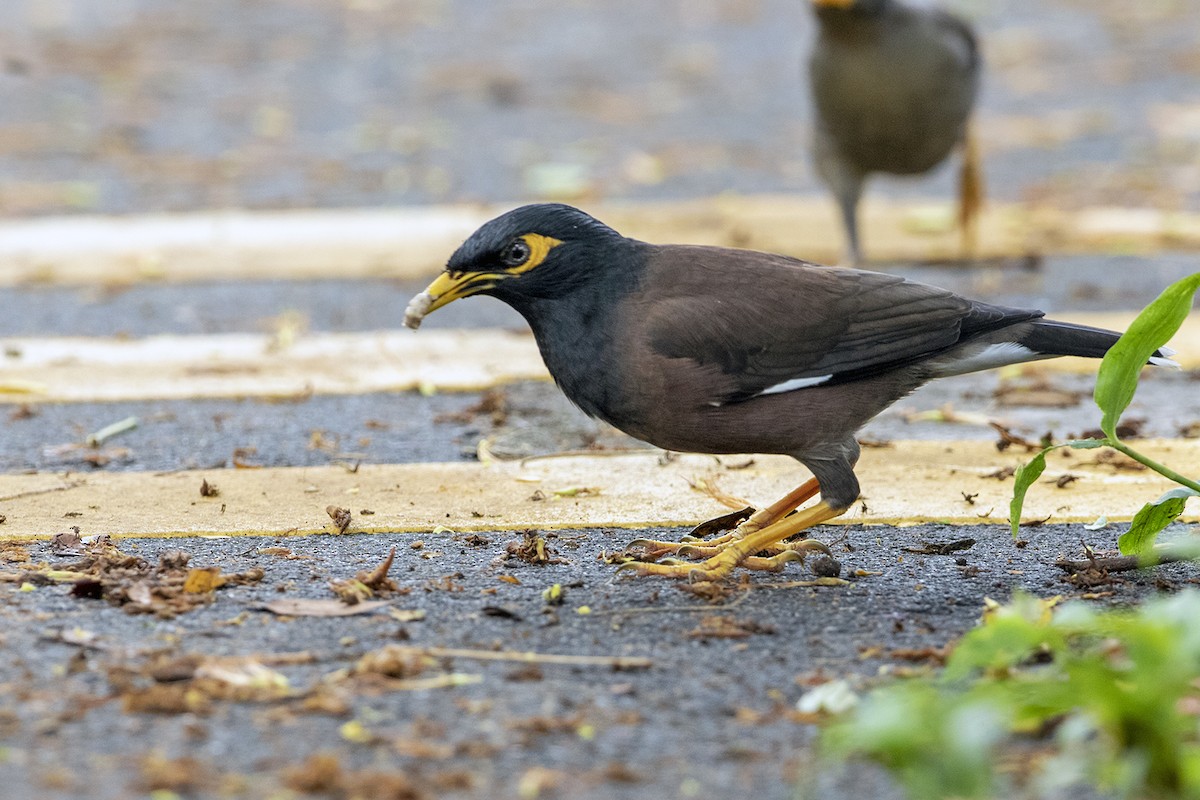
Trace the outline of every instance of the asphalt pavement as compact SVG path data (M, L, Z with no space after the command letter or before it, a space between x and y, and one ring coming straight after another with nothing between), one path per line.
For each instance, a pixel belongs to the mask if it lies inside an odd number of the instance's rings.
M600 556L622 545L629 531L581 530L545 535L546 564L521 556L524 537L510 532L436 537L347 535L290 539L121 540L119 549L155 564L168 551L185 551L195 567L217 566L223 574L262 569L261 581L218 589L209 603L167 620L72 595L70 585L4 590L3 753L0 771L6 797L126 798L166 788L186 797L275 797L304 784L297 771L320 754L333 760L344 779L378 784L366 797L796 797L804 789L823 797L899 797L870 769L839 770L814 760L814 727L794 709L804 691L829 679L847 679L859 692L892 675L935 669L945 645L976 624L984 597L1004 601L1018 588L1044 596L1088 594L1098 604L1120 605L1197 581L1196 568L1178 564L1086 589L1071 587L1052 561L1076 548L1081 530L1051 525L1028 531L1017 544L1004 526L955 529L936 525L902 529L852 527L840 531L833 549L846 568L846 585L813 587L808 569L736 582L717 597L690 593L686 584L617 577ZM331 598L327 583L375 566L396 547L390 610L332 619L276 616L262 607L281 598ZM373 674L361 659L390 646L465 650ZM526 652L598 658L596 666L485 658ZM33 562L74 563L41 541L29 547ZM911 552L958 541L944 556ZM548 605L543 592L561 586L561 605ZM604 659L646 659L622 670ZM647 535L677 537L681 530L650 530ZM1088 534L1094 544L1108 543L1111 533ZM397 774L405 777L408 795L394 789Z

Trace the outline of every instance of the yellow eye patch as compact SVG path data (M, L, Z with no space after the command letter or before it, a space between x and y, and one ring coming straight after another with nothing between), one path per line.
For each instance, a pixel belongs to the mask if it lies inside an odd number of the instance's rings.
M524 263L510 270L511 274L519 274L527 272L540 265L553 247L563 244L560 240L539 234L529 233L521 237L529 247L531 253Z

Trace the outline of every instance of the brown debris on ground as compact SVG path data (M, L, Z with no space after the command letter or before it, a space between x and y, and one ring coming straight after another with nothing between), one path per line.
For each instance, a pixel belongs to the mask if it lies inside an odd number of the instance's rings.
M283 774L283 783L290 790L307 795L319 795L340 800L424 800L433 796L402 771L345 770L336 754L327 752L313 753L303 763L287 768Z
M328 505L325 510L333 522L339 534L345 534L350 525L352 520L352 513L349 509L333 505Z
M777 631L773 625L762 623L749 619L737 619L723 614L711 614L701 618L696 628L686 634L688 638L703 640L712 639L737 639L744 638L754 635L774 635Z
M1034 376L1032 380L1004 383L994 391L993 397L998 407L1073 408L1085 398L1087 393L1081 391L1066 389L1055 384L1049 376L1041 374Z
M133 453L129 448L116 446L99 447L77 442L62 444L44 448L43 453L47 459L61 465L77 464L98 468L106 466L113 462L125 462L133 460Z
M213 788L216 781L214 767L190 756L175 758L169 758L157 751L146 755L141 759L137 781L138 788L146 792L155 793L167 793L173 795L192 795Z
M295 698L302 694L291 689L285 677L253 657L215 658L195 654L173 655L163 655L140 667L119 666L109 669L108 678L115 696L119 698L126 713L180 714L207 714L212 712L215 703L222 701L257 703L269 703Z
M676 589L700 598L712 604L718 604L725 600L735 593L739 588L733 583L721 581L684 581L674 584Z
M1143 429L1146 423L1146 419L1138 418L1127 418L1119 421L1115 429L1118 438L1124 440L1141 438ZM1086 430L1077 437L1071 437L1083 439L1089 438L1094 439L1102 439L1107 436L1099 428Z
M387 577L395 558L396 548L392 547L384 561L372 570L359 571L353 579L333 580L329 582L329 587L344 604L353 605L378 597L387 597L408 594L412 589L403 589L392 579Z
M1043 435L1039 441L1032 441L1013 433L1011 429L997 422L988 422L990 426L998 433L999 437L995 445L997 450L1002 452L1013 446L1019 447L1028 453L1038 452L1051 444L1051 437L1049 433Z
M380 649L369 652L360 657L351 670L351 674L359 675L368 674L382 675L392 678L410 678L418 676L436 665L437 661L414 648L397 645L387 645Z
M433 421L438 424L453 423L465 425L473 422L477 416L487 416L494 427L502 425L507 421L509 413L509 402L506 390L502 388L492 388L483 392L479 400L457 412L450 412L437 415Z
M567 563L566 560L555 556L555 551L548 546L545 538L537 530L527 530L522 533L522 539L510 541L506 546L504 555L501 560L515 558L526 563L539 565Z
M0 561L11 564L16 563L28 563L30 560L30 555L26 543L16 540L4 540L0 542ZM0 514L0 525L5 520Z
M920 548L906 547L900 548L906 552L924 555L950 555L957 551L969 549L976 544L976 539L966 538L943 543L922 542Z
M125 554L105 535L84 546L76 530L61 535L60 554L84 556L79 560L51 569L48 564L24 573L20 579L35 584L70 582L74 584L72 594L76 597L107 600L131 613L151 613L163 618L169 618L213 601L215 590L225 586L253 583L262 580L265 571L257 567L238 573L223 574L218 567L189 568L190 554L179 550L163 552L157 565L152 565L140 556Z

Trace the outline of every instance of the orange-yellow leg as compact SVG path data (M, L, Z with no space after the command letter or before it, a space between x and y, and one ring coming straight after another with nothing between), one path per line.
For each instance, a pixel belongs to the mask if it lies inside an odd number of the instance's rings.
M961 237L962 258L969 259L975 257L977 245L977 220L984 203L984 185L978 141L972 130L968 129L964 137L962 156L962 163L959 176L959 201L958 220Z
M655 557L670 553L701 558L707 558L716 554L726 545L764 528L783 518L819 492L819 485L815 477L810 479L771 505L755 512L731 531L708 540L686 535L680 543L646 539L633 540L628 546L644 548L648 555ZM777 553L789 548L781 545L764 548L773 553Z
M698 564L673 561L656 563L630 562L621 565L617 568L643 574L651 574L700 581L716 581L724 578L737 566L776 570L782 568L787 562L801 558L801 554L790 549L768 558L757 557L755 554L787 538L841 515L847 509L831 507L824 500L728 544L717 554Z

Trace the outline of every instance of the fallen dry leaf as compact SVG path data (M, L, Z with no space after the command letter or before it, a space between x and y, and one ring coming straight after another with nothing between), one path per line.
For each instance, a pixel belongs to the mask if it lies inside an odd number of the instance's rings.
M377 592L394 592L399 590L398 585L387 576L395 559L396 549L393 545L384 561L374 570L358 572L355 577L366 586Z
M349 509L332 505L328 505L325 510L335 525L339 534L344 534L350 525L352 520L352 513Z
M26 543L15 540L0 541L0 561L8 563L26 563L30 561L30 556ZM0 515L0 524L3 524L3 515Z
M214 591L224 584L219 567L208 567L188 570L184 583L183 591L191 593L206 593Z
M515 557L527 563L536 564L556 564L567 563L564 559L558 558L553 556L554 551L547 546L546 539L535 530L528 530L523 532L521 541L511 541L506 545L505 558Z
M777 633L775 627L769 624L760 623L754 620L740 620L724 615L713 614L702 617L697 627L685 635L689 638L699 639L724 638L743 638L758 634L772 634Z
M395 645L385 645L384 647L367 653L360 657L351 670L352 674L364 674L368 673L379 674L394 678L410 678L421 674L427 669L436 665L437 660L414 648Z
M70 530L56 534L51 540L50 549L52 553L63 555L84 555L84 546L79 527L73 525Z
M235 468L240 469L260 469L261 465L251 463L246 460L257 453L257 448L253 447L239 447L234 449L232 461Z

